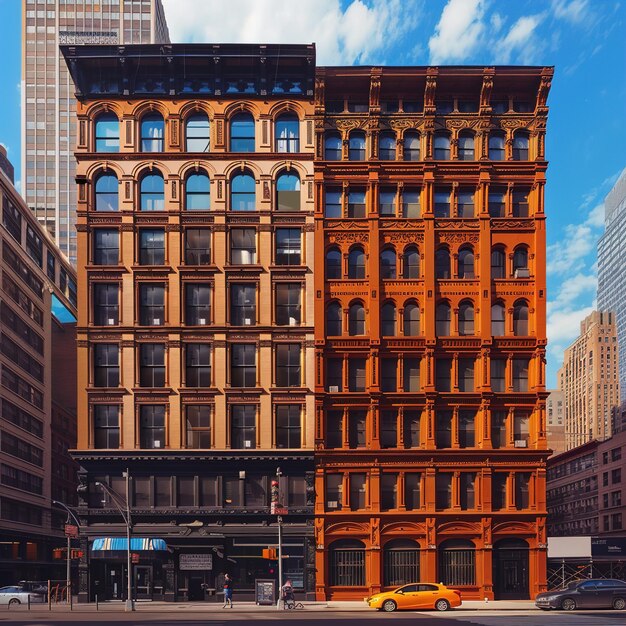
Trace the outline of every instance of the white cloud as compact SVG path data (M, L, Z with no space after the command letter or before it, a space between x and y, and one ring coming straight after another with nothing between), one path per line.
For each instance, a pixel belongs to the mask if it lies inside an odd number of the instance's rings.
M415 26L419 17L419 0L352 0L344 10L339 0L299 0L295 3L278 0L238 0L203 2L196 0L163 0L172 42L258 43L316 43L317 64L382 63L387 50Z
M542 48L536 40L535 35L536 30L544 17L540 14L536 15L522 16L512 25L507 34L496 43L494 49L496 58L498 63L508 64L516 53L524 63L528 63Z
M581 23L586 16L588 7L588 0L572 0L568 3L567 0L552 0L552 10L556 18L561 19L575 23Z
M481 46L485 28L483 20L486 8L484 0L448 0L433 34L429 41L431 63L436 64L464 60Z

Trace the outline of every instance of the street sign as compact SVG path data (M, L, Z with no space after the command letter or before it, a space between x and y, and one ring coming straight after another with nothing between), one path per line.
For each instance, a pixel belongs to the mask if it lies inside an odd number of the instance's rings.
M140 555L137 553L132 553L131 558L133 564L138 564L140 559Z
M78 526L71 524L65 524L64 528L65 536L74 538L78 537L78 534L79 530Z
M208 571L212 570L212 554L184 554L179 555L179 569L182 571L192 571L197 570L204 571Z

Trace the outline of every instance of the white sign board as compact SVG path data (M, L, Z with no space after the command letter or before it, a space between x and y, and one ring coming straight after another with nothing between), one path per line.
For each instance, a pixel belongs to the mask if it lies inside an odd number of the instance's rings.
M212 554L179 554L179 570L212 570Z
M548 558L591 558L591 537L587 536L577 536L575 537L548 537Z

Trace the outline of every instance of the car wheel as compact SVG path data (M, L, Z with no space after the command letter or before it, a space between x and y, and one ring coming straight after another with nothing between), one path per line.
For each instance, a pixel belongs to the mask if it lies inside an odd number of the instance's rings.
M447 600L443 599L439 599L435 604L435 609L442 612L450 609L450 604Z
M397 605L395 601L391 600L388 600L383 603L382 607L383 611L388 612L392 612L396 610L397 609Z
M621 597L619 598L615 598L613 601L613 609L618 610L624 610L626 607L626 599Z
M17 598L14 598L10 599L8 604L9 606L20 605L21 603L21 601Z
M570 611L576 609L576 602L571 598L565 598L561 603L561 607L563 610Z

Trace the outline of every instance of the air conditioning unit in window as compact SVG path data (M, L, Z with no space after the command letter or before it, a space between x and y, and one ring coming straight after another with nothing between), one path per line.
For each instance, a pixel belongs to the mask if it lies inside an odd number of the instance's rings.
M252 325L252 319L250 318L244 318L244 325Z
M527 440L523 439L518 439L514 441L514 447L519 448L527 448L528 444Z
M515 271L515 278L530 278L530 272L528 268L517 268Z
M207 323L206 318L199 318L198 323L200 325L206 325Z
M244 443L244 448L252 448L252 441L250 440L245 440Z
M327 508L330 509L337 509L338 507L338 502L336 501L327 501Z
M108 318L107 323L107 325L116 325L116 320L113 318Z
M291 317L289 319L289 325L292 326L297 326L298 324L297 320L295 318Z
M159 318L153 318L153 325L161 325L161 319Z
M331 393L337 393L339 392L339 388L340 387L332 385L334 386L329 386L328 391Z
M159 440L155 440L154 443L154 448L161 448L161 441Z

